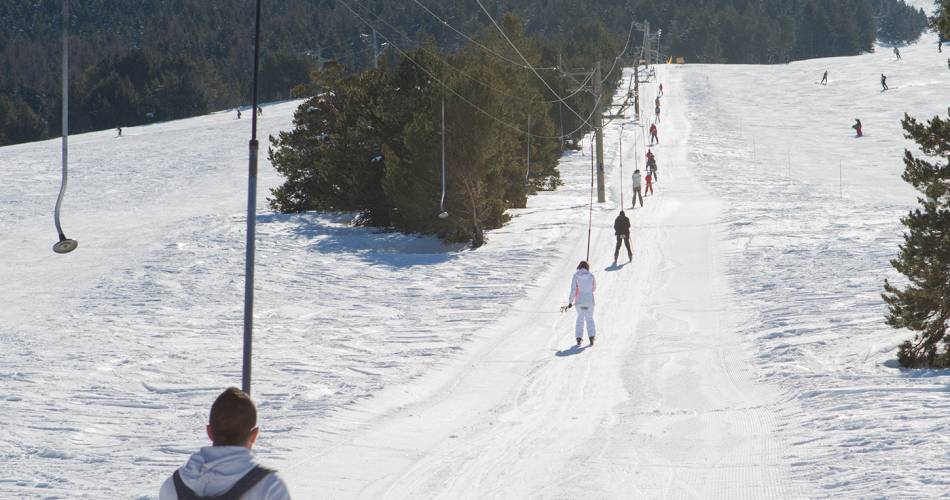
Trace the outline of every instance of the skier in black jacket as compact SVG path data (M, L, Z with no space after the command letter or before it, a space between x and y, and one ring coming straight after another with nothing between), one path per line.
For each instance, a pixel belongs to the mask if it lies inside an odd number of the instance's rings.
M630 220L626 217L624 212L621 210L614 223L615 234L617 239L614 258L614 265L616 265L619 254L621 248L621 244L625 243L629 261L632 261L632 252L630 242Z

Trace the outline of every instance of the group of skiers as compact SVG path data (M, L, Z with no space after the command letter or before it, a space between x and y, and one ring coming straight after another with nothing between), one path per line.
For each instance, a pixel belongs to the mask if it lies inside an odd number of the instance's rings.
M658 171L655 156L649 148L646 154L646 175L644 178L639 169L635 169L632 175L632 183L633 193L632 208L636 208L636 203L639 198L641 208L643 205L643 196L646 194L653 194L653 185L658 179Z
M241 119L242 117L242 113L240 109L241 108L235 108L235 110L237 115L237 119ZM259 105L257 108L257 116L262 116L262 109Z
M863 137L863 127L860 119L855 118L855 123L850 127L855 130L856 136L854 137ZM881 92L886 92L890 89L887 83L888 76L881 72L880 77ZM828 85L828 71L826 70L823 74L819 84L824 85ZM902 61L902 57L900 51L897 47L893 47L893 52L897 61ZM938 52L942 52L942 45L944 40L940 39L938 42ZM948 70L950 70L950 57L947 61L948 66Z
M568 303L561 311L575 307L577 313L575 332L576 346L581 346L585 327L586 327L590 347L594 345L596 329L593 317L595 304L594 295L597 287L596 280L587 261L580 261L572 278ZM657 180L657 162L652 149L648 149L646 155L646 173L645 178L637 168L632 175L633 202L631 207L635 209L638 198L642 209L644 195L653 194L653 185ZM630 238L631 223L622 208L614 223L614 227L616 242L613 263L615 267L622 248L626 249L628 262L632 262L633 253ZM663 94L663 87L660 83L655 101L656 117L654 123L650 127L651 145L659 144L657 123L659 122L660 98Z

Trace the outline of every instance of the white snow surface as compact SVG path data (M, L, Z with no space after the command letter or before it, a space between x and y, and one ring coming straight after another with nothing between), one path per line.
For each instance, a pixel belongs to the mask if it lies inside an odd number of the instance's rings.
M534 197L478 251L442 245L438 240L353 227L348 214L275 215L262 200L281 179L261 154L253 395L258 403L263 433L255 449L262 461L280 469L296 498L654 498L933 497L950 492L948 373L895 369L896 346L910 334L887 328L880 293L903 232L899 220L915 203L915 193L900 178L905 141L898 123L904 112L923 118L948 111L950 74L932 34L903 49L900 63L885 46L870 54L769 66L659 66L664 89L656 190L642 209L626 210L633 223L634 262L611 267L614 219L622 193L628 205L631 167L642 164L645 131L628 116L605 127L608 203L593 206L590 257L597 280L597 346L573 349L574 311L560 313L574 267L587 254L590 143L560 162L564 187ZM55 237L51 214L59 181L59 140L0 148L0 281L0 417L7 425L0 439L0 498L156 498L160 483L202 444L209 403L226 385L240 385L248 120L218 113L193 119L70 138L70 184L63 210L64 231L81 246L65 257L49 251ZM264 106L260 138L289 129L297 101ZM852 118L861 118L868 137L853 139ZM887 73L892 91L879 93L879 73ZM643 86L645 102L652 103L656 81ZM829 86L816 85L827 68Z

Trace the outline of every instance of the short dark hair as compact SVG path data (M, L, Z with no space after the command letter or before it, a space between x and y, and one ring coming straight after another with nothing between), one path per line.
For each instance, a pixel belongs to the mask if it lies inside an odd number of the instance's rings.
M235 387L229 387L217 397L211 408L209 422L212 432L214 446L244 446L257 424L257 414L255 405L248 394Z
M589 270L589 266L587 262L585 261L581 261L577 267L578 270L582 269Z

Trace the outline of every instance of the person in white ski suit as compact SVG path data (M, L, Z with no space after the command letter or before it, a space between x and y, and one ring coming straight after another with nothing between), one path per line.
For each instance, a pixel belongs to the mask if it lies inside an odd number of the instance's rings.
M596 289L596 280L594 276L589 270L589 264L585 261L580 261L572 280L568 307L576 306L577 314L575 334L577 345L581 345L585 323L589 340L591 347L594 343L596 331L593 317L594 309L594 293Z
M231 492L234 497L243 500L290 500L290 494L282 479L272 470L260 467L255 460L251 449L259 433L256 420L256 408L248 395L239 389L233 387L224 391L214 403L206 430L214 445L204 447L192 455L187 462L162 484L159 494L159 500L179 500L179 481L185 499L190 494L202 497L216 497ZM245 421L247 429L236 433L235 425Z
M638 168L632 175L633 197L633 204L632 208L635 208L637 199L639 198L642 209L643 205L642 186L642 177Z

